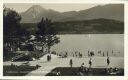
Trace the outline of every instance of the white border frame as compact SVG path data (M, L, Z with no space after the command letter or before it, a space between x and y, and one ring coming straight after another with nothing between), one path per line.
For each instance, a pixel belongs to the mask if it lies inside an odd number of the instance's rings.
M82 1L78 0L48 0L50 1L46 0L5 0L2 2L0 2L0 27L1 25L0 30L0 40L1 38L0 42L1 46L0 44L0 54L1 52L0 59L0 79L19 79L17 80L24 79L30 79L28 80L32 79L35 80L36 78L36 80L40 79L41 80L41 79L46 80L63 80L61 79L66 80L79 80L77 79L84 80L125 80L126 78L128 79L127 77L128 73L128 52L127 54L128 50L127 48L128 46L128 27L127 29L128 23L128 15L127 16L126 14L128 14L128 6L128 2L124 0L116 0L118 1L114 0L80 0ZM73 3L85 4L83 3L87 4L92 3L90 4L95 4L110 3L121 3L125 4L125 15L124 19L125 19L124 23L125 23L124 40L124 72L125 70L124 76L3 76L3 5L2 7L3 3L48 3L46 4L59 3L57 4L62 3L68 3L66 4L70 3L75 4Z

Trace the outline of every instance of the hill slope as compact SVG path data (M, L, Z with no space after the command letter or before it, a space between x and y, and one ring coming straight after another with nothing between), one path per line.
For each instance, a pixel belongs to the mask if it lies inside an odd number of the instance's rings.
M42 17L46 17L50 19L52 19L52 21L59 22L70 21L74 20L72 21L78 20L76 21L81 20L96 19L101 18L112 19L122 21L124 21L124 5L122 4L107 4L109 5L100 6L96 6L85 10L77 11L72 11L64 12L62 13L54 10L46 9L45 9L38 5L35 5L30 8L26 11L22 13L20 13L22 18L21 23L36 23L40 21Z

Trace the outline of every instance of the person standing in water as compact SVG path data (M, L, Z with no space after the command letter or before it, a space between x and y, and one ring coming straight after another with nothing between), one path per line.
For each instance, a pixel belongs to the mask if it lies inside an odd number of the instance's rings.
M109 57L107 57L107 66L109 66L110 62Z
M70 63L69 61L70 67L72 67L73 63L72 59L70 59Z
M103 58L104 56L104 51L103 53Z
M90 57L89 64L89 68L91 68L92 64L92 59Z
M107 58L108 56L108 50L107 52Z
M113 55L113 51L112 49L112 53Z

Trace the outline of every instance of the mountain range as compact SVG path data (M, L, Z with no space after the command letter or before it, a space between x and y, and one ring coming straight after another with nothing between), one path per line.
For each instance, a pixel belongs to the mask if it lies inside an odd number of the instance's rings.
M46 9L39 5L34 5L24 12L20 13L21 17L22 17L21 22L22 23L36 23L40 21L42 17L44 17L50 19L55 22L59 22L74 21L88 20L93 19L103 18L107 19L111 19L120 21L124 21L124 5L122 4L109 4L105 5L99 5L85 10L75 11L61 12L50 9Z

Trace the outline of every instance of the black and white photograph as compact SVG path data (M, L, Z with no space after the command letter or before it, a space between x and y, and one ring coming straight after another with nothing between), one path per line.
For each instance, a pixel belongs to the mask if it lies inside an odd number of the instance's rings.
M60 3L58 4L54 3L50 4L40 3L4 3L3 6L3 76L124 76L124 18L124 3L108 3L104 4L78 3L73 4L69 3L68 4L64 3Z

